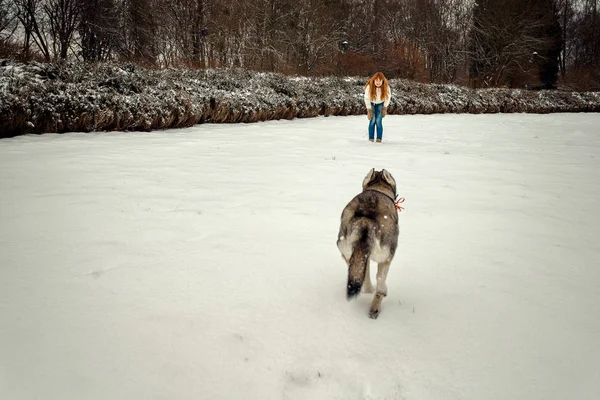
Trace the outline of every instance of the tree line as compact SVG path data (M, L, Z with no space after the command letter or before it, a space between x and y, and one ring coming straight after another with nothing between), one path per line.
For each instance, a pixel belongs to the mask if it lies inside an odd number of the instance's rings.
M204 68L237 67L253 70L312 76L365 76L381 69L388 77L411 79L422 82L446 83L451 82L478 87L521 87L554 88L559 83L575 89L600 89L600 18L597 0L250 0L0 0L0 57L52 61L68 59L94 62L111 60L130 61L158 67L191 67Z

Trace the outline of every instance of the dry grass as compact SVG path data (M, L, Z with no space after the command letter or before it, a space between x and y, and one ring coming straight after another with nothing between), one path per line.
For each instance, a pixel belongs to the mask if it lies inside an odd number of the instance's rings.
M29 65L14 64L25 72L17 74L0 68L0 100L0 136L7 137L28 133L130 130L147 131L161 129L189 127L201 123L246 123L279 119L308 118L320 115L329 116L359 115L366 113L361 97L364 78L297 78L239 70L152 70L130 65L105 65L71 66L33 63ZM405 80L392 80L393 99L388 110L389 114L480 113L507 113L596 112L600 111L600 92L534 91L503 89L474 90L456 85L427 85Z

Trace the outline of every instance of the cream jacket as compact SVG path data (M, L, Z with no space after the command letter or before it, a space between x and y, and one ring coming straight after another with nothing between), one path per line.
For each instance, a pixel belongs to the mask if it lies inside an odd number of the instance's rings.
M384 99L381 98L381 88L377 88L376 91L376 96L375 101L372 102L376 104L384 103L384 107L388 107L391 97L391 89L388 89L388 96ZM364 98L365 104L367 108L367 109L371 109L370 90L370 85L365 88Z

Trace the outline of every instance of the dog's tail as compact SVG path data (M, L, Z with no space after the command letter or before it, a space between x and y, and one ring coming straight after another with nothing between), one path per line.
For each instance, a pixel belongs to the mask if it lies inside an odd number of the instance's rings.
M358 237L354 245L353 251L349 263L349 267L347 287L347 299L349 300L355 297L360 293L365 277L371 250L371 242L369 237L370 227L369 221L363 219L358 221L355 226Z

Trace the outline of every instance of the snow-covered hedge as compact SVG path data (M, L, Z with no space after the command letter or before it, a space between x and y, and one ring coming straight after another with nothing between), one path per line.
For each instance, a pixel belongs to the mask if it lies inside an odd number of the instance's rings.
M131 64L25 64L0 59L0 136L11 136L28 133L117 130L147 130L190 126L205 122L251 122L275 119L286 119L330 115L352 115L365 113L361 89L367 77L335 78L288 77L276 74L254 72L240 69L226 70L147 69ZM387 112L394 114L533 112L538 113L600 111L600 93L579 93L559 91L532 91L501 89L474 90L454 85L426 85L404 80L390 80L394 96Z

